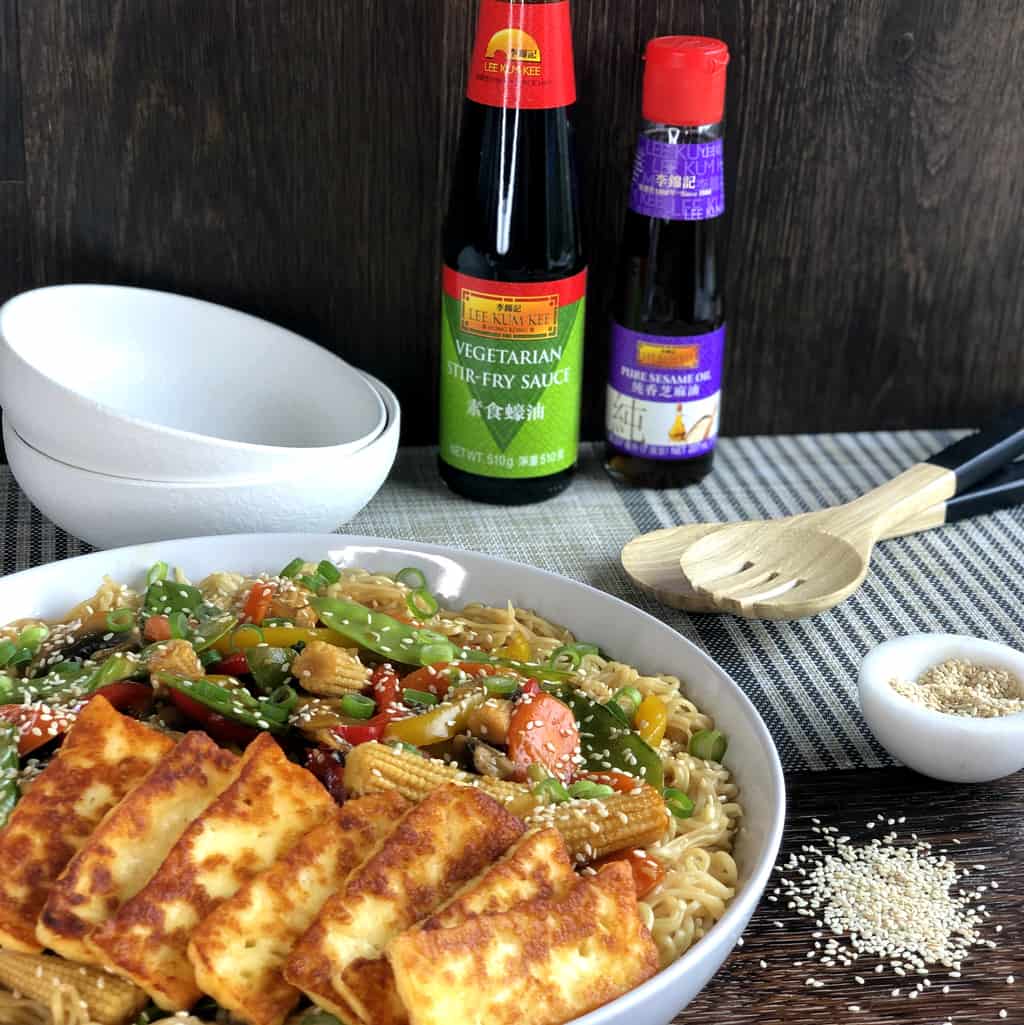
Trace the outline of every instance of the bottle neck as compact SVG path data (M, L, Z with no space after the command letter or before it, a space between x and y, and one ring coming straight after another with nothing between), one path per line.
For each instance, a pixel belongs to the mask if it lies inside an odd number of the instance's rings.
M642 119L639 131L640 139L647 138L660 142L674 145L695 144L718 141L724 139L724 121L698 126L687 126L673 125Z
M543 110L570 106L577 100L569 0L480 0L476 39L469 67L467 97L474 102L493 107L521 110Z

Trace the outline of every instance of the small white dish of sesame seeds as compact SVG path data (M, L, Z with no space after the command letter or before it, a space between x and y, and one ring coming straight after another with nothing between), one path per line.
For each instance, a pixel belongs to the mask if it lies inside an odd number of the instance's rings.
M879 645L864 658L858 677L861 712L878 741L890 754L907 766L931 778L960 783L991 781L1024 769L1024 712L1014 711L1004 715L980 703L976 709L964 703L965 684L978 679L978 687L990 679L1024 681L1024 653L1004 644L963 635L918 633L896 638ZM923 678L929 685L929 695L913 696L913 685ZM1004 708L1017 708L1017 702L1004 700ZM944 673L949 673L949 685L944 685ZM982 666L994 673L979 672ZM896 689L893 680L903 685Z

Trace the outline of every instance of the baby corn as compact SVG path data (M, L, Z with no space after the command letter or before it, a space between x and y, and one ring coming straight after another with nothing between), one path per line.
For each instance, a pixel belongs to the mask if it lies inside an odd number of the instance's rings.
M318 640L310 641L292 663L291 671L303 689L310 693L329 697L359 692L367 685L371 671L362 664L356 652Z
M572 860L579 865L621 850L647 846L662 838L670 825L669 813L660 794L652 787L644 785L628 793L616 793L604 798L578 800L538 808L526 817L528 827L555 827L561 833Z
M617 851L654 843L664 835L669 825L668 811L659 793L647 785L628 793L615 793L606 798L571 801L563 804L537 806L528 788L521 784L470 774L439 761L374 742L356 746L346 758L345 787L357 795L394 789L408 799L418 801L445 783L459 783L478 787L519 815L532 827L553 827L559 830L575 864L585 863Z
M420 801L442 785L453 783L477 787L504 804L529 796L529 790L524 785L464 772L443 762L376 742L368 742L357 746L347 755L345 771L345 787L358 795L394 789L409 800Z
M100 1025L128 1025L148 1003L148 997L141 989L100 969L73 964L59 957L0 951L0 984L49 1008L57 993L78 1002L87 1010L89 1019Z

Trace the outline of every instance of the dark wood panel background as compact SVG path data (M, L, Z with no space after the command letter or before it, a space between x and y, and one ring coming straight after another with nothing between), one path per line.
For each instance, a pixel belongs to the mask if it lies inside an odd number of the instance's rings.
M0 299L32 282L111 281L175 289L235 305L304 332L393 383L405 404L407 443L434 437L439 235L475 10L467 0L0 0ZM1024 399L1024 187L1024 6L1009 0L575 0L582 158L593 273L585 431L600 434L607 302L637 117L643 42L661 32L702 32L725 37L733 50L728 109L731 323L725 425L729 433L973 423L993 408Z

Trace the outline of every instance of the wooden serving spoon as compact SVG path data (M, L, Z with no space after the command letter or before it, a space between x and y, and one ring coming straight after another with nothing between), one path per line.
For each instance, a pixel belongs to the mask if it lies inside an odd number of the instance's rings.
M790 619L813 615L838 604L860 586L868 571L874 544L900 523L964 491L1009 462L1024 450L1024 409L1017 409L996 421L991 427L958 442L925 462L916 464L889 482L848 503L790 519L728 524L697 541L680 553L680 568L689 586L715 610L751 618Z
M696 523L655 530L632 539L622 550L621 560L626 573L639 588L667 605L693 612L714 612L719 610L709 600L693 591L680 569L680 553L698 541L727 525L722 523ZM1024 463L1011 465L974 488L902 521L884 533L883 540L925 531L950 523L1024 503ZM801 514L775 522L788 522L809 514Z

